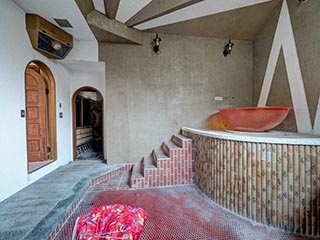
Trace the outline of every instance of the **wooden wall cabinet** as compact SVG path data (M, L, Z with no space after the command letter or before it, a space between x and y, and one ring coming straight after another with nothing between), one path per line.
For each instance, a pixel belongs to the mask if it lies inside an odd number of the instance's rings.
M51 23L39 16L35 14L30 14L26 13L26 28L32 45L34 49L38 51L42 54L49 58L58 59L64 59L73 47L73 36Z

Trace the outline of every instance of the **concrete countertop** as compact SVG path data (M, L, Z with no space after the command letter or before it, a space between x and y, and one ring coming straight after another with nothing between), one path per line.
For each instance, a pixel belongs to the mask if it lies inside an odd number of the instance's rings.
M212 130L198 129L187 127L183 127L182 130L188 131L194 133L206 136L222 139L251 142L267 143L276 144L282 144L305 145L320 145L320 135L306 134L291 132L278 131L260 132L251 132L231 131L227 130L223 131Z

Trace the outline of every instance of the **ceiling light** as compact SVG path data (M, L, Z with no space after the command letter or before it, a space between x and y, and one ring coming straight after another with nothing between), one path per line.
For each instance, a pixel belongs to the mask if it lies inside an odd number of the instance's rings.
M54 49L58 51L59 50L61 50L62 46L62 44L61 43L57 41L51 40L51 45Z

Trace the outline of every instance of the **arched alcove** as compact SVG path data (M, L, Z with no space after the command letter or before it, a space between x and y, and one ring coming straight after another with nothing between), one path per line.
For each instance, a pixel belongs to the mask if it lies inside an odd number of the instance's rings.
M89 150L89 151L97 153L96 157L91 155L94 159L104 159L103 152L104 141L103 134L103 109L104 101L103 96L99 90L93 87L86 86L80 88L75 91L72 97L72 111L73 133L73 159L91 159L89 154L87 157L84 152Z

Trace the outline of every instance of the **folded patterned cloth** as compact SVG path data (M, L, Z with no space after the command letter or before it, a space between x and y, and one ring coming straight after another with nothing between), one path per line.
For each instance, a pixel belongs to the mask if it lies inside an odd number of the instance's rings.
M113 205L101 206L92 210L91 212L78 218L75 224L72 239L75 240L95 240L108 239L113 240L117 239L130 240L138 240L143 230L146 219L146 214L144 210L140 208L130 206L121 204L115 204Z

